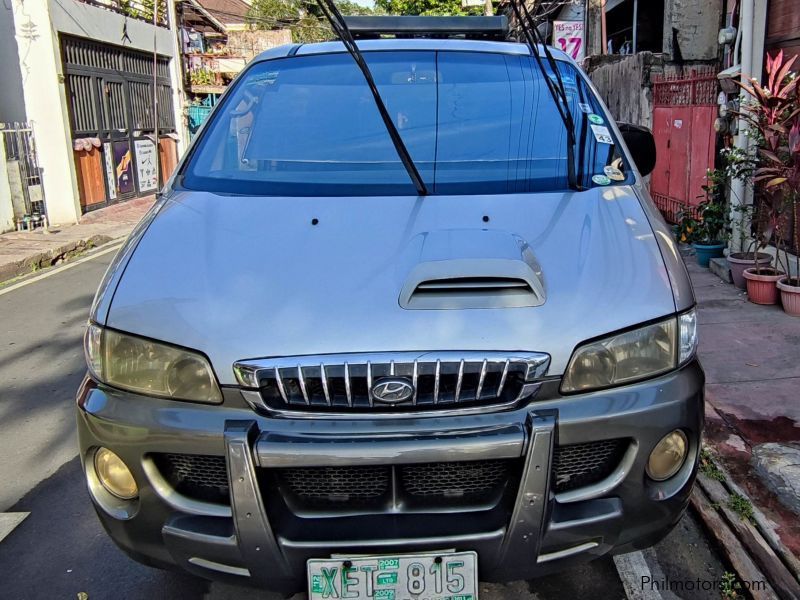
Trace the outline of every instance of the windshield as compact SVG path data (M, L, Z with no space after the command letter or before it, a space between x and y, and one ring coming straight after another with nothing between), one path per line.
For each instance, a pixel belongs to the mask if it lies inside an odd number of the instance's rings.
M212 116L183 171L182 185L189 189L252 195L416 195L415 189L397 154L363 76L349 54L333 53L277 59L256 63L244 73ZM377 51L364 53L384 103L431 194L484 194L568 190L565 127L534 60L529 56L457 51ZM631 179L598 101L574 67L566 62L559 65L576 127L576 161L582 186L606 185Z

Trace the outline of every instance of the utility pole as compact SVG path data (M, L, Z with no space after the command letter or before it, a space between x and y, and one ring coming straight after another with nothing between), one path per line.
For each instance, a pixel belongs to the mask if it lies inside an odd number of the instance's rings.
M158 9L160 0L154 0L153 3L153 120L155 153L155 172L156 192L158 193L160 186L159 182L160 176L159 159L160 159L159 136L158 111L158 86L157 82L158 68L157 39Z
M586 39L585 43L586 51L586 56L601 54L605 54L607 46L603 27L605 0L586 0L585 33Z

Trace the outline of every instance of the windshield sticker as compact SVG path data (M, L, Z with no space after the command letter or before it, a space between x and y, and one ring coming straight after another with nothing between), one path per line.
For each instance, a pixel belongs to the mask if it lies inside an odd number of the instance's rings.
M621 170L614 166L610 165L604 167L604 171L606 176L611 180L616 181L623 181L625 178L625 176Z
M565 73L560 73L561 77L561 82L566 86L570 86L574 88L576 85L576 80L574 75ZM558 77L554 73L550 73L549 78L552 82L558 84Z
M599 115L595 114L589 114L588 116L588 120L592 123L597 125L601 125L605 123L604 122L603 118Z
M614 145L613 139L610 135L608 128L604 126L592 124L591 128L598 143Z
M592 109L591 105L584 103L580 103L579 106L580 110L584 113L592 113Z
M252 75L249 83L254 85L259 84L273 85L276 81L280 72L276 71L264 72L266 73L256 74Z
M600 174L592 176L592 180L595 184L606 186L604 185L608 185L612 182L611 181L606 175L598 175Z

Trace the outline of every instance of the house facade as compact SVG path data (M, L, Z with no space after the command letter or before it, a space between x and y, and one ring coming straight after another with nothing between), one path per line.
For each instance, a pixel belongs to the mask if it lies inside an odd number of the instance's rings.
M182 79L174 4L166 0L12 0L0 9L0 30L5 59L2 69L6 85L0 96L0 109L6 165L20 165L24 202L11 203L15 222L45 212L50 224L74 223L89 210L154 193L173 171L185 144ZM0 215L9 213L7 206L0 208ZM7 218L0 228L9 229Z

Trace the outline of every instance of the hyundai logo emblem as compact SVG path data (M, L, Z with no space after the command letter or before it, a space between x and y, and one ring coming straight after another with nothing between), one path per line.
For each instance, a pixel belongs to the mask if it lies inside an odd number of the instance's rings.
M388 404L399 404L411 398L414 393L414 387L409 381L404 378L396 378L390 377L378 379L374 384L371 391L373 396L376 401Z

